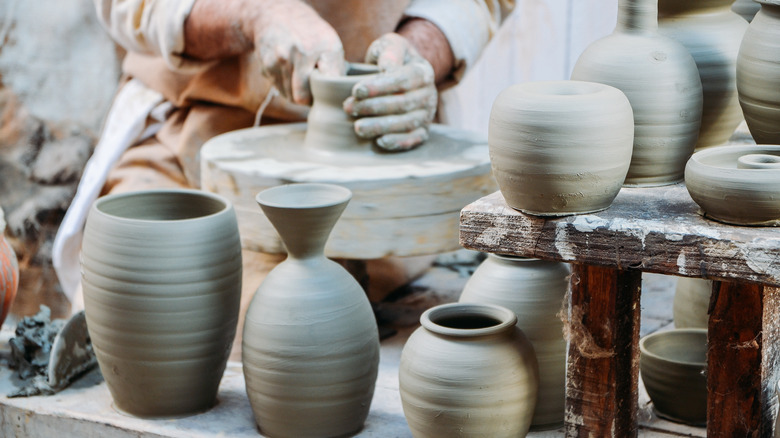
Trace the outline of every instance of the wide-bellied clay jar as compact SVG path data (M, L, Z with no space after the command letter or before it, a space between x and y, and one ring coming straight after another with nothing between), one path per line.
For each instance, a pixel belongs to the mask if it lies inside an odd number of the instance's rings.
M487 258L479 265L464 286L459 302L487 303L503 306L513 311L517 317L517 327L521 329L534 347L539 368L539 391L531 426L534 430L555 428L563 424L564 418L566 361L567 343L563 336L563 324L558 315L568 288L570 270L568 264L529 258L489 254Z
M313 104L307 117L307 128L304 138L304 148L310 152L333 153L365 152L371 148L372 140L358 137L354 130L354 124L355 118L347 114L343 108L343 103L352 93L353 87L359 82L379 73L375 65L355 63L348 63L346 75L339 76L327 76L314 69L310 79Z
M271 437L339 437L356 433L363 428L373 396L379 361L379 336L374 314L366 294L355 278L339 264L324 256L324 248L330 233L352 196L351 190L337 185L314 183L301 183L274 187L260 192L255 198L286 246L288 257L271 271L258 288L247 310L243 334L242 359L248 397L261 434Z
M3 209L0 207L0 233L4 233L0 237L0 326L3 324L8 314L18 290L19 282L19 269L17 256L4 234L6 226Z
M707 328L709 323L709 317L708 312L712 288L712 281L707 279L700 278L678 277L673 300L673 320L676 328Z
M237 328L242 278L241 248L235 212L231 203L219 195L192 190L174 190L162 189L108 195L97 200L89 212L85 227L81 255L82 279L87 325L99 366L118 410L140 417L164 417L188 415L207 410L216 403L218 389Z
M754 140L760 144L780 144L780 0L756 0L761 4L761 8L748 27L742 40L737 59L737 87L739 100L747 125Z
M740 43L749 24L731 9L732 0L658 0L659 32L681 43L692 56L697 66L703 90L703 108L698 140L696 147L700 148L722 144L728 141L743 118L737 95L736 82L736 61Z
M609 207L621 188L631 160L634 130L631 106L625 95L618 89L599 83L576 81L542 81L516 84L503 90L494 101L491 111L488 132L489 154L494 177L505 200L510 207L531 214L542 216L561 216L599 211Z
M632 106L635 128L632 159L625 182L629 186L659 186L682 181L685 164L695 148L700 127L702 110L702 88L696 63L682 44L657 32L657 0L619 0L617 25L613 33L590 44L576 62L571 79L598 82L613 86L625 93Z
M737 0L732 3L731 10L739 15L748 22L752 22L753 18L760 9L761 5L754 0Z
M730 224L741 225L780 225L780 149L780 145L762 145L728 145L704 149L695 153L688 162L685 175L686 187L691 197L702 209L706 217Z
M448 303L427 309L420 318L421 326L414 331L403 348L399 368L399 387L404 414L414 438L487 437L521 437L527 434L533 417L539 386L538 366L532 344L516 325L517 317L511 310L500 306L476 303Z

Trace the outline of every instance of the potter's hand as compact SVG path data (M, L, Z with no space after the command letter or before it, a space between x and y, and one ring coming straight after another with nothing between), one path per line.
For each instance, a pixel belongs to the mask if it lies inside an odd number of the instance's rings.
M405 37L395 33L388 33L373 42L367 51L366 62L378 65L380 72L376 77L362 81L354 86L352 96L345 100L344 108L347 113L359 118L354 125L356 134L363 138L374 138L378 147L390 151L408 150L420 145L428 138L428 126L432 121L436 111L438 96L434 80L434 71L429 62L418 54Z
M267 10L263 11L263 18L256 22L254 34L255 51L260 57L264 75L269 78L284 96L299 104L310 105L312 101L309 80L311 74L315 67L325 75L342 75L346 70L342 43L335 30L310 7L302 2L296 1L281 2L273 1L268 3Z

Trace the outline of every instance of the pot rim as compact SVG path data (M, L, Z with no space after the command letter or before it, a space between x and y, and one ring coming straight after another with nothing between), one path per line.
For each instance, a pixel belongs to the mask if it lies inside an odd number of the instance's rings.
M107 218L114 220L133 222L154 223L184 223L198 221L218 216L224 214L233 208L232 203L226 198L218 194L196 189L178 188L162 188L160 189L148 189L109 194L99 198L92 204L92 209L95 213ZM105 210L112 204L119 203L131 198L156 197L172 197L187 197L208 199L221 205L210 213L189 217L166 219L155 219L115 214Z
M702 328L675 328L675 329L663 331L655 332L645 336L639 342L640 353L656 360L672 364L699 368L700 367L706 367L707 363L706 359L701 362L686 361L678 360L656 354L646 348L646 343L650 340L661 337L667 336L671 334L686 334L690 333L699 334L704 334L706 340L708 333L708 329Z
M498 334L510 329L517 324L517 315L512 311L502 306L490 304L461 302L436 305L425 311L420 318L421 325L428 330L441 335L467 338ZM457 328L440 325L436 321L446 317L472 316L495 319L498 324L477 328Z
M352 191L346 187L340 185L327 183L292 183L272 187L261 191L255 197L256 202L262 206L285 209L308 209L330 207L342 204L350 201L353 195Z
M318 69L314 69L311 74L311 80L316 82L346 84L353 83L376 74L380 73L378 66L373 64L366 63L346 62L346 72L344 75L336 76L327 76L321 73Z

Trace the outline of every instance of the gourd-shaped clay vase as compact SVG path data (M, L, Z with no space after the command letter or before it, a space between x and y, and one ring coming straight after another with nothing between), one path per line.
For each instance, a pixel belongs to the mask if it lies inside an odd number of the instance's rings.
M708 328L709 320L708 312L712 288L712 281L707 279L697 278L680 277L678 278L673 301L673 320L676 328Z
M750 132L756 142L760 144L780 144L780 0L756 0L761 4L761 8L750 24L742 40L737 60L737 86L739 101Z
M700 148L722 144L727 142L743 119L736 91L736 59L743 36L748 26L745 20L731 10L732 0L658 0L659 33L672 38L685 46L696 62L703 89L703 105L701 126L696 147Z
M568 288L570 271L567 264L528 258L489 254L465 284L459 301L500 305L513 311L517 316L517 325L533 345L539 366L539 392L531 425L532 429L547 429L562 426L564 419L566 360L567 345L563 335L563 325L561 319L557 316Z
M19 282L19 269L17 257L12 247L3 234L0 238L0 327L5 321L18 290ZM4 233L6 226L4 219L3 209L0 207L0 232Z
M632 160L624 183L629 186L656 186L675 183L683 179L684 167L696 144L701 121L702 105L702 92L701 81L693 58L680 43L657 32L657 0L618 0L618 25L613 33L589 45L577 60L571 79L598 82L614 86L625 93L632 106L635 128Z
M516 327L517 317L512 311L500 306L472 303L450 303L433 307L424 312L420 319L421 326L412 333L402 351L399 369L399 383L402 405L407 422L415 438L487 437L504 438L525 436L529 430L538 392L538 370L533 347L521 330Z
M337 437L356 433L362 428L371 404L378 369L379 351L379 336L375 318L366 294L356 280L342 266L326 257L323 252L330 233L351 198L351 191L341 186L315 183L301 183L274 187L260 192L256 200L281 237L287 249L288 258L271 270L258 289L248 308L244 325L242 355L247 394L261 432L268 437Z
M354 130L354 117L348 115L343 108L343 102L352 94L352 90L355 84L378 73L378 69L375 65L355 63L348 63L346 75L340 76L330 76L324 75L317 70L313 70L310 81L313 103L307 118L307 128L304 140L304 148L310 152L318 152L324 154L358 152L363 152L371 150L372 140L358 137Z
M732 3L731 10L739 15L749 23L751 22L756 14L760 9L760 4L753 0L737 0Z
M494 101L490 116L488 135L489 154L494 177L505 200L510 207L531 214L543 216L560 216L598 211L609 207L622 186L631 158L634 129L631 106L625 95L616 88L602 84L577 81L542 81L516 84L504 89Z
M198 413L213 406L237 328L242 278L241 248L235 212L231 203L220 196L194 190L169 190L165 189L114 194L99 198L91 208L85 226L81 257L86 321L98 362L117 409L133 415L144 417L168 417Z

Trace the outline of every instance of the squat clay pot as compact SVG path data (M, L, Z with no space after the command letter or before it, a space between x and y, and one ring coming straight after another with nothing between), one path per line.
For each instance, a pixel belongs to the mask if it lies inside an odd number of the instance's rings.
M602 84L578 81L521 82L502 91L493 103L489 121L488 141L491 166L500 190L508 205L526 213L542 216L560 216L598 211L609 207L621 188L631 159L634 128L631 106L625 95L616 88Z
M235 213L231 204L221 196L193 190L153 190L110 195L98 199L90 210L85 226L81 257L86 320L98 363L117 408L132 415L144 417L180 416L201 412L213 406L237 328L242 274L241 249Z
M676 328L708 328L709 318L708 312L712 288L712 281L707 279L697 278L680 277L677 282L673 303L673 320Z
M704 211L705 216L726 223L738 225L780 225L780 180L780 145L728 145L709 148L696 152L688 162L685 175L686 187L691 197Z
M526 435L530 427L538 391L538 370L533 347L521 330L516 327L517 317L511 310L499 306L471 303L450 303L428 309L420 318L421 326L410 337L403 348L399 370L400 393L405 417L414 438L489 437L498 438L521 437Z
M761 4L761 8L750 24L742 40L737 60L737 87L739 99L749 130L755 141L760 144L780 144L780 0L756 0Z
M5 237L4 234L6 226L2 208L0 208L0 233L4 233L0 239L0 326L3 324L8 314L18 290L19 280L19 269L17 257L12 247Z
M567 264L528 258L489 254L487 258L479 265L465 285L459 301L500 305L513 311L517 317L517 327L521 329L533 346L539 366L539 391L531 426L534 430L556 428L564 423L566 359L567 344L563 336L563 324L558 315L568 288L570 270Z
M364 139L357 136L354 130L354 124L355 118L348 115L343 108L344 101L351 95L354 85L378 73L378 67L369 64L348 63L347 73L342 76L325 76L317 70L313 71L310 80L313 103L307 118L307 128L304 139L304 148L311 152L332 153L366 152L371 149L372 139Z
M371 404L378 369L379 353L379 335L373 311L364 291L355 279L339 264L325 257L323 251L330 233L352 196L348 189L332 184L302 183L274 187L260 192L256 199L266 216L278 232L288 252L288 258L271 270L256 292L247 311L243 334L243 366L249 400L261 433L270 437L339 437L356 433L362 428Z
M761 5L753 0L737 0L732 3L731 10L741 16L745 20L749 23L751 22L756 14L760 9Z
M657 0L618 0L618 25L612 34L593 43L581 54L573 70L572 79L604 83L615 87L624 92L632 106L635 128L632 159L625 182L629 186L657 186L675 183L683 180L684 166L696 146L702 113L702 88L696 64L690 54L680 43L657 32Z
M723 144L727 142L743 119L736 88L736 62L740 44L748 25L744 19L732 11L731 6L732 0L658 0L659 20L659 32L681 43L689 52L696 63L700 77L703 91L703 108L698 140L696 147L700 148Z

